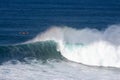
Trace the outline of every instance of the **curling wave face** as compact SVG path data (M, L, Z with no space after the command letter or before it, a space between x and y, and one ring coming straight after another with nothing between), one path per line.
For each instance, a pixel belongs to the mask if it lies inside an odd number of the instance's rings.
M109 26L106 30L102 31L100 31L96 29L91 29L87 28L78 30L78 29L71 28L67 27L60 27L54 26L49 29L46 31L38 35L33 39L29 41L25 42L28 43L30 43L44 41L54 40L58 45L57 46L57 51L60 51L62 56L68 59L69 60L80 63L93 66L97 66L114 67L120 67L120 33L120 25L111 25L113 26Z
M10 61L13 60L13 61L15 60L24 61L33 59L42 60L44 62L47 60L51 59L55 59L59 60L63 59L63 58L60 53L61 52L57 51L57 44L53 41L43 41L39 42L25 44L21 44L6 46L0 46L0 63L3 63L10 60Z

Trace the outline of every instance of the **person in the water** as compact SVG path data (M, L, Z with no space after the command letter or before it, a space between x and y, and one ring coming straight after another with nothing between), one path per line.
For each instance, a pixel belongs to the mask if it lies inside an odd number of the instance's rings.
M28 35L30 33L28 32L24 32L26 31L22 32L19 32L19 34L24 35Z

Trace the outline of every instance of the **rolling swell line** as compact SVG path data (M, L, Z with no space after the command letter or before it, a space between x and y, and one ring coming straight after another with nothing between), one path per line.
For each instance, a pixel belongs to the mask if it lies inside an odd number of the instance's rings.
M5 46L0 46L0 63L2 63L6 61L13 60L25 61L23 60L26 58L32 58L39 59L43 61L46 61L48 59L62 59L62 55L61 57L60 52L58 52L56 48L57 48L57 44L53 41L41 41L43 42L39 42L24 44L15 45Z

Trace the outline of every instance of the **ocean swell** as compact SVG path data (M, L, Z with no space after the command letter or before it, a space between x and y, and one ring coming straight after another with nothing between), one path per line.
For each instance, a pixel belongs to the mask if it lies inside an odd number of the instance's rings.
M53 41L43 41L39 42L24 44L20 44L14 45L4 46L0 46L0 64L7 61L11 60L15 61L14 60L24 61L25 62L27 60L33 59L42 60L44 62L47 60L55 59L59 60L63 59L59 51L57 51L57 44Z

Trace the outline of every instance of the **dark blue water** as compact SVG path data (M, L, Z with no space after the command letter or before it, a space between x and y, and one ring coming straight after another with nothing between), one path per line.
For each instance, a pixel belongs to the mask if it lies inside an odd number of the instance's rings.
M44 0L0 0L0 45L10 44L23 42L28 40L34 37L39 33L45 30L51 26L53 25L60 26L68 26L78 28L83 28L87 27L92 28L103 29L113 24L119 24L120 22L120 0L108 0L110 1L104 0L46 0L48 1ZM22 35L21 32L28 32L30 33L26 35Z
M119 61L120 55L120 40L119 36L120 30L119 26L111 28L107 28L113 25L120 24L120 0L0 0L0 80L84 80L120 80L120 59ZM47 31L49 32L45 35L51 35L59 38L63 34L65 39L66 40L66 44L64 44L59 48L60 43L50 40L51 41L41 41L37 42L36 40L31 41L31 43L21 44L21 43L25 42L34 38L40 41L39 37L35 38L35 36L47 30L52 26L58 26L54 29L53 27L51 30L52 32ZM105 30L107 27L106 33L95 30L95 35L93 29L97 29L101 31ZM82 29L84 28L93 28L91 29L84 29L84 31L80 33L78 29ZM94 44L91 42L89 46L86 42L92 41L96 43ZM99 42L98 38L102 39L103 38L103 42ZM117 68L104 68L106 67L119 67ZM63 27L68 26L65 28L60 28L60 32L58 27ZM93 66L104 66L102 67L91 67ZM72 43L69 44L67 46L67 41ZM85 43L88 45L81 44L81 42ZM76 42L74 45L71 41ZM99 35L100 32L104 36ZM65 31L67 31L65 35L64 33ZM74 60L76 62L70 62ZM68 27L73 27L69 29ZM53 32L58 32L57 34ZM76 28L77 29L72 29L72 28ZM64 31L61 34L62 30ZM55 31L56 29L57 27L57 31ZM80 52L82 49L82 53ZM104 41L105 36L105 43ZM91 66L84 66L89 65ZM64 43L64 38L63 41Z

